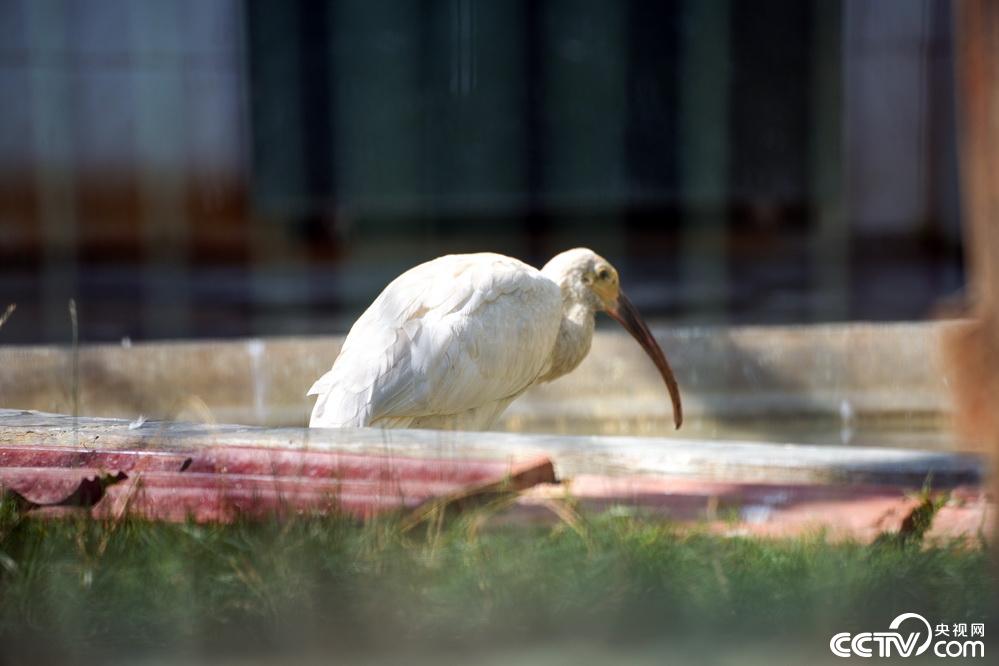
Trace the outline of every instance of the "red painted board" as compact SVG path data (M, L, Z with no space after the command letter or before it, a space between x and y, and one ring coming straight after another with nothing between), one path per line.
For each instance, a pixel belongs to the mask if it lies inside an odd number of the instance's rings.
M126 515L148 519L175 522L191 520L198 522L230 522L238 518L250 518L277 517L315 513L326 514L344 514L359 518L368 518L390 511L419 506L423 500L389 495L343 493L336 495L318 492L276 492L259 488L252 489L187 487L144 487L127 484L120 484L108 488L105 497L92 508L93 516L104 518L116 518Z
M367 494L378 494L429 497L445 494L466 488L464 484L445 481L429 481L402 479L375 480L343 478L325 478L194 472L133 472L126 482L146 487L165 488L171 487L188 488L247 490L259 489L277 492L309 492L333 494L345 491L358 491Z
M553 463L544 456L514 462L444 458L414 458L257 447L215 447L193 452L119 451L61 447L0 447L0 484L35 505L92 504L97 516L117 516L126 513L158 520L231 520L238 515L250 517L305 512L343 513L362 518L397 509L410 508L442 497L465 497L501 489L522 489L538 483L555 481ZM38 515L63 515L67 512L51 509ZM113 470L116 483L109 484L108 470Z
M832 540L847 539L870 542L884 533L898 532L922 500L916 495L892 486L727 483L697 479L645 476L615 477L580 475L564 485L538 485L521 496L517 505L501 522L552 522L560 520L550 503L572 498L574 510L599 512L611 509L649 517L659 517L682 524L694 524L718 533L735 536L791 537L822 532ZM980 535L994 507L982 493L960 488L952 492L950 502L935 515L928 539Z
M522 488L540 481L554 480L552 464L548 458L536 458L513 466L501 466L502 475L487 478L485 483L467 483L442 480L423 480L419 478L348 478L344 479L198 472L141 472L123 482L107 488L106 495L94 508L95 516L116 517L126 514L157 520L231 521L237 516L253 518L271 515L288 515L313 512L342 513L359 518L367 518L390 511L415 508L428 501L451 496L466 496L497 489L508 481L513 487Z
M82 467L96 469L159 471L181 471L324 478L440 480L466 484L492 482L537 468L539 457L512 462L499 460L474 460L459 458L425 458L359 454L324 451L262 447L213 447L199 451L125 450L93 449L78 447L0 446L0 467ZM554 471L550 470L530 478L554 481Z
M422 458L344 453L325 451L248 447L215 447L193 454L188 471L320 478L381 479L416 479L426 481L438 480L466 484L493 482L538 466L538 461L548 458L536 458L517 462L463 459L459 458ZM553 469L550 475L554 481Z
M0 490L13 492L28 502L39 505L50 505L68 503L90 505L99 499L102 494L102 478L106 482L125 477L122 473L114 472L110 473L102 470L90 468L32 468L28 467L12 468L0 468Z
M135 470L180 470L190 463L190 457L188 453L164 451L96 449L81 447L33 446L0 446L0 468L9 467L21 467L86 468L128 471Z
M621 505L658 511L674 519L685 520L709 519L728 509L738 509L756 518L776 509L787 511L792 509L801 510L809 505L833 502L844 503L879 500L898 501L911 496L903 489L890 486L807 484L736 483L686 478L650 476L625 476L615 477L592 475L578 475L565 486L537 486L524 499L529 503L532 497L551 497L568 495L582 502L587 508L598 510Z

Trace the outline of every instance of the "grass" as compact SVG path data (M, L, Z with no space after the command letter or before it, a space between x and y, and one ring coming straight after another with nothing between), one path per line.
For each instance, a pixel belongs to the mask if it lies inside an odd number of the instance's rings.
M988 623L994 585L985 548L937 547L887 540L873 546L827 543L820 537L783 541L729 539L677 530L668 524L625 518L598 518L580 527L481 529L474 513L451 522L438 532L403 531L391 520L361 526L331 517L216 526L153 524L137 520L110 522L81 519L54 521L24 519L9 502L0 505L0 645L8 655L45 655L58 662L86 653L175 655L234 653L255 656L293 652L352 655L530 645L581 640L627 645L661 642L707 644L765 639L804 641L826 656L829 636L836 631L881 630L898 612L917 611L932 621Z

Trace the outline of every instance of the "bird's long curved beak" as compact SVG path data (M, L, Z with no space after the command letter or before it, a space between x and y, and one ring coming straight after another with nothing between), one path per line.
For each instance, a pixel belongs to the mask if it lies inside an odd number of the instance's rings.
M616 304L607 308L607 313L622 325L638 342L651 358L665 381L672 403L675 427L679 429L683 420L681 400L678 385L666 357L636 308L621 292Z

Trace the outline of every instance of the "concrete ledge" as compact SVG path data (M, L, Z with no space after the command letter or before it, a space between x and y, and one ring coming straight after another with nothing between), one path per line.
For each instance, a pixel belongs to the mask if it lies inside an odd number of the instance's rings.
M682 389L687 417L696 419L768 418L772 416L883 417L930 420L950 412L946 375L936 357L940 335L952 322L727 328L656 329L657 337L673 364ZM141 414L151 418L245 423L259 425L304 425L312 404L304 392L337 356L342 337L319 337L82 346L76 359L71 348L54 346L0 346L0 407L133 418ZM668 419L669 405L660 378L638 346L625 334L617 330L597 333L590 355L574 373L549 385L534 388L511 406L502 425L514 431L550 419ZM78 390L74 392L74 364L79 368Z

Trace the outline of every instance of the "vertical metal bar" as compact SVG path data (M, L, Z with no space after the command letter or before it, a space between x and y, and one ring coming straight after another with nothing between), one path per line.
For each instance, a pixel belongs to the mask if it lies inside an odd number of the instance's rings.
M70 329L67 313L67 302L77 291L78 224L76 202L75 154L71 72L65 67L67 46L65 7L61 2L41 0L27 3L28 16L31 105L33 113L32 127L35 150L35 179L38 196L44 258L41 290L44 336L50 340L68 340Z
M248 101L253 135L253 210L250 216L250 299L252 307L249 324L252 333L261 334L272 331L283 322L270 316L267 310L282 299L281 281L286 278L291 267L304 263L304 253L292 243L288 227L314 212L315 198L310 196L307 145L310 139L307 127L303 127L304 80L302 54L297 41L302 37L301 27L308 17L303 15L301 3L273 0L254 0L245 4L247 62L250 76Z
M140 195L142 236L145 251L143 317L145 337L183 337L190 329L188 250L189 237L186 200L187 160L188 156L185 127L184 51L187 47L179 6L174 3L142 3L129 4L131 37L130 68L134 98L136 169Z
M730 161L730 27L731 21L729 0L685 0L681 10L684 17L680 49L681 82L679 123L680 155L679 182L684 215L679 255L681 280L690 301L689 316L700 320L724 321L727 291L727 220Z
M842 51L843 47L842 17L843 4L835 0L815 0L812 15L813 35L811 85L811 124L809 136L811 229L810 240L810 266L813 273L813 317L820 319L842 320L848 318L850 303L849 264L850 221L846 219L843 197L844 164L843 157Z
M595 249L608 256L620 255L626 246L619 215L628 203L626 151L627 91L627 7L626 3L568 2L550 2L543 6L543 43L548 64L544 73L545 136L547 157L542 177L552 206L568 213L563 219L570 222L553 228L556 244L564 249L593 241L600 244ZM600 223L580 229L580 220L592 221L597 215Z

